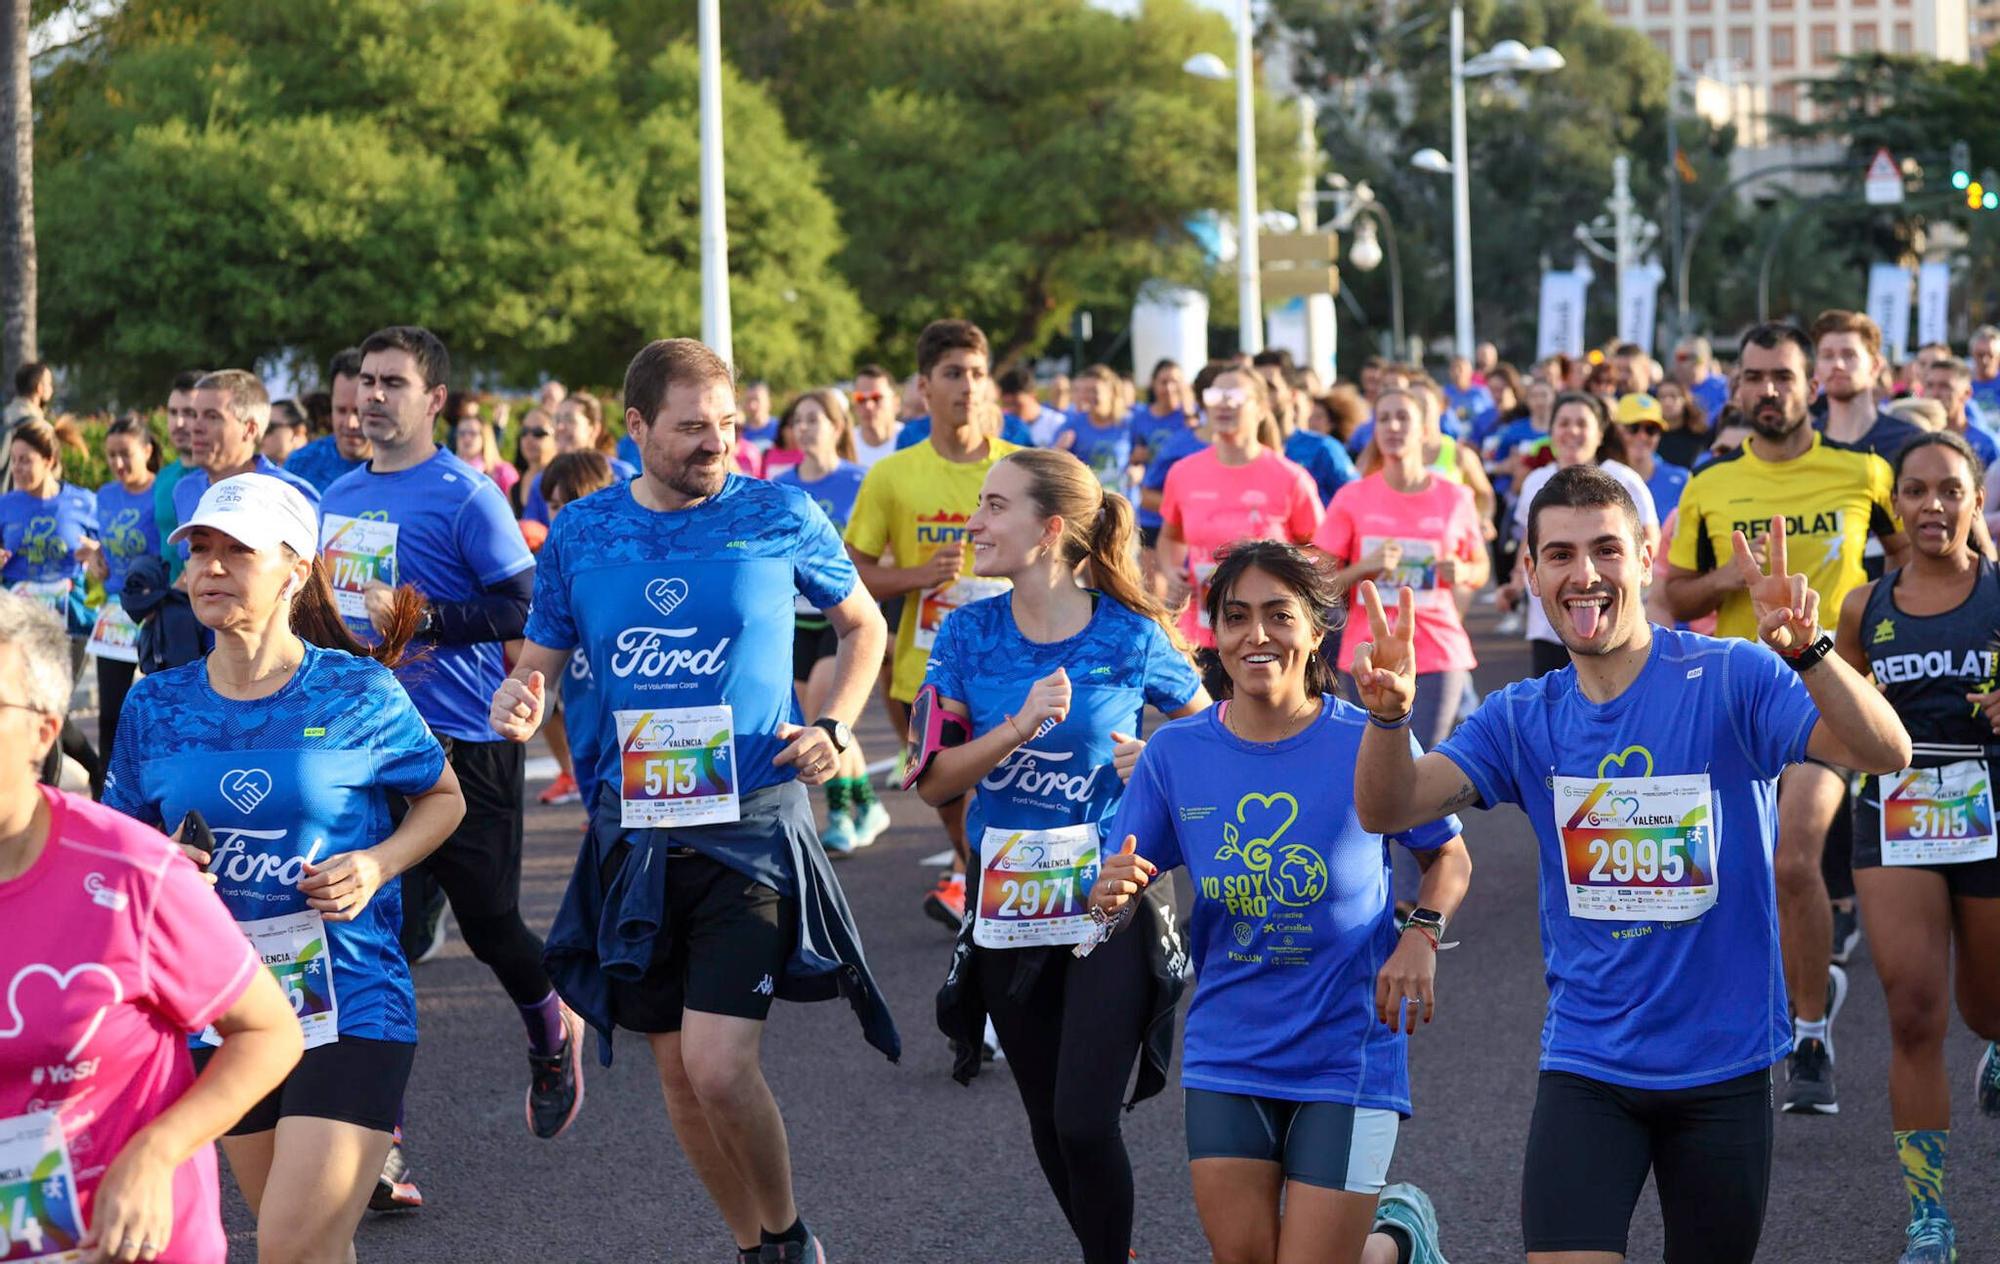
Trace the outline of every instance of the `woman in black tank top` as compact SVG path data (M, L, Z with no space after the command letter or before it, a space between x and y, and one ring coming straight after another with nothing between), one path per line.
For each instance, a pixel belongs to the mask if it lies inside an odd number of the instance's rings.
M2000 858L1996 858L1993 775L2000 746L2000 570L1986 554L1992 548L1982 529L1984 470L1964 439L1941 431L1912 439L1895 458L1895 508L1913 545L1907 565L1848 594L1840 611L1836 650L1858 671L1870 673L1910 730L1913 767L1898 775L1865 778L1854 804L1854 874L1864 925L1888 1004L1892 1042L1889 1091L1895 1142L1910 1206L1906 1260L1949 1260L1957 1240L1943 1199L1951 1107L1944 1048L1951 1012L1945 984L1955 973L1959 1013L1987 1044L1977 1070L1981 1113L2000 1115L2000 953Z

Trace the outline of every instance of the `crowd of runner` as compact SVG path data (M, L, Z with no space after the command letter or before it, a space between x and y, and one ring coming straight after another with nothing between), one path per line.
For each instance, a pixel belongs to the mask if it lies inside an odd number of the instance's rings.
M1104 365L1040 382L961 319L926 327L908 380L874 364L784 402L689 338L640 348L616 400L549 382L529 401L460 393L444 343L416 325L381 328L328 364L324 392L279 402L246 370L187 371L167 385L164 422L129 414L102 432L103 487L65 479L87 453L42 364L17 375L0 515L0 951L0 1259L222 1261L215 1141L256 1220L259 1259L349 1261L362 1217L422 1208L403 1099L418 1047L416 965L439 952L451 919L523 1024L525 1128L555 1138L584 1108L587 1046L608 1066L620 1028L649 1045L673 1130L743 1264L828 1259L794 1198L788 1131L760 1066L771 1003L845 999L869 1044L893 1061L903 1048L833 865L890 827L885 795L921 796L951 857L910 908L940 920L938 1021L961 1082L1004 1060L1045 1180L1086 1264L1121 1264L1146 1250L1120 1116L1170 1085L1178 1010L1189 1180L1214 1259L1232 1264L1442 1264L1448 1234L1423 1190L1393 1180L1398 1127L1412 1112L1408 1034L1440 1018L1438 955L1474 879L1481 811L1515 804L1536 835L1548 1006L1521 1183L1521 1246L1542 1264L1618 1259L1650 1175L1673 1264L1756 1257L1780 1120L1840 1110L1834 1036L1864 933L1889 1010L1891 1146L1910 1208L1902 1264L1951 1264L1960 1249L1946 1196L1953 1014L1981 1040L1976 1107L2000 1118L2000 851L1991 775L2000 743L1999 328L1893 367L1866 315L1747 329L1726 372L1701 338L1677 345L1669 372L1631 344L1514 369L1487 346L1443 372L1371 358L1354 384L1321 382L1282 351L1152 370L1142 389ZM529 742L545 741L559 772L536 796L585 814L573 875L546 935L519 908ZM1485 602L1527 647L1528 676L1480 695L1470 616ZM905 741L878 784L853 729L875 704ZM83 660L96 660L97 732L68 715Z

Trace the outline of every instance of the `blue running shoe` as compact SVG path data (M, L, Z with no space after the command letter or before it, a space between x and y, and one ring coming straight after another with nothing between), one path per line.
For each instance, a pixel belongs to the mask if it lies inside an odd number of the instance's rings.
M870 800L861 811L855 823L855 847L867 847L876 841L891 825L891 817L885 806L877 800Z
M1899 1257L1898 1264L1954 1264L1957 1259L1955 1240L1955 1227L1949 1219L1942 1216L1927 1216L1911 1222L1906 1231L1906 1248Z
M821 843L829 857L841 857L851 854L858 846L853 817L845 810L830 813L827 827L821 834Z
M1447 1264L1439 1246L1439 1227L1434 1207L1429 1197L1415 1184L1397 1183L1386 1186L1378 1202L1375 1225L1377 1232L1389 1225L1406 1236L1411 1246L1410 1264Z

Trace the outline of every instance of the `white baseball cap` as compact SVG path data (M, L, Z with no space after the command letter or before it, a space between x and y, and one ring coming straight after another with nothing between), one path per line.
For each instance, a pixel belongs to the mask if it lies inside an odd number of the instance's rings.
M270 551L280 544L288 546L300 558L312 559L318 552L319 528L315 509L297 489L277 477L259 473L247 473L228 478L205 489L193 516L169 536L169 544L182 543L196 527L211 527L260 552Z

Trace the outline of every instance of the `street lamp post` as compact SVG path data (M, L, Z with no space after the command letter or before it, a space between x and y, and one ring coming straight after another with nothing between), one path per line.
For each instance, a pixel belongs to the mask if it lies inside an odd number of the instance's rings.
M1238 212L1237 219L1240 346L1252 355L1264 349L1258 230L1254 96L1254 72L1250 0L1237 0L1235 7L1236 58L1234 72L1236 95ZM1212 53L1200 53L1188 59L1182 69L1201 78L1220 81L1231 76L1231 69Z
M699 166L702 309L702 341L725 362L733 364L733 345L729 285L721 101L721 66L719 24L719 0L700 0L698 16L699 96Z
M1434 149L1421 150L1411 161L1422 170L1451 174L1453 185L1454 304L1456 353L1470 359L1474 353L1467 128L1464 80L1503 74L1548 73L1562 69L1566 61L1560 52L1547 44L1530 50L1516 40L1505 40L1467 62L1464 55L1463 8L1454 3L1450 16L1451 140L1452 156L1448 159Z

